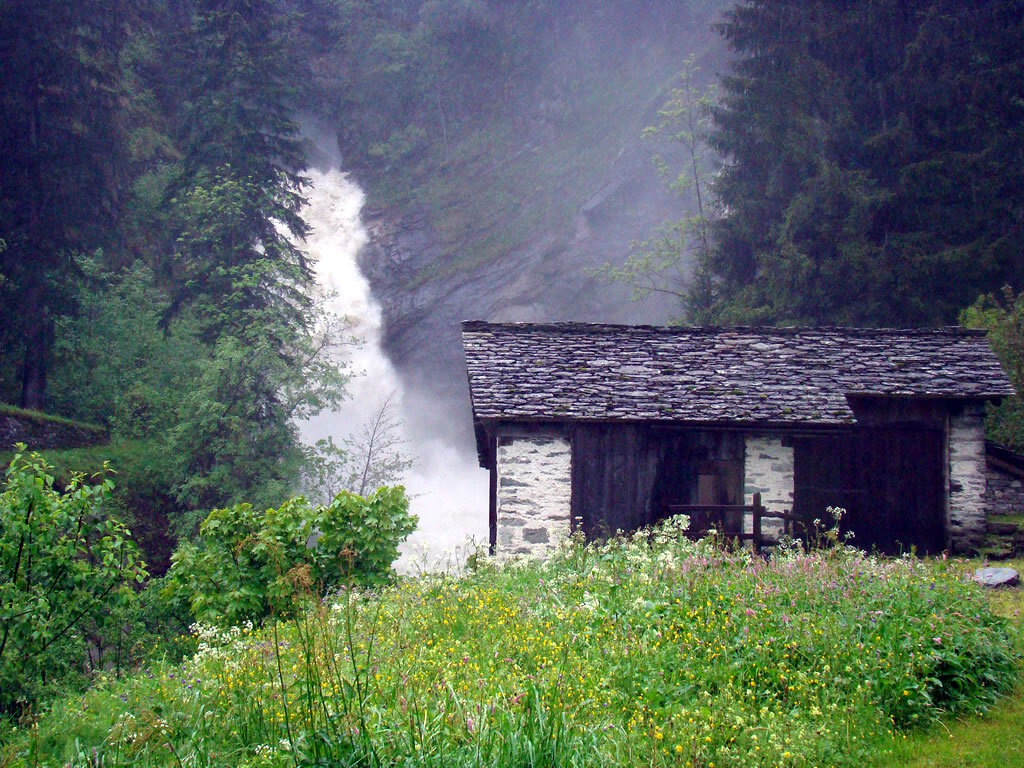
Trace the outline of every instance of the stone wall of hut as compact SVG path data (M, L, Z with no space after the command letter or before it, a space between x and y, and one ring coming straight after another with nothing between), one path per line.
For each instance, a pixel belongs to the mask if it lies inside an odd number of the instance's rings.
M571 487L571 444L563 436L499 436L497 443L497 529L496 554L500 557L519 555L542 555L554 548L570 533Z

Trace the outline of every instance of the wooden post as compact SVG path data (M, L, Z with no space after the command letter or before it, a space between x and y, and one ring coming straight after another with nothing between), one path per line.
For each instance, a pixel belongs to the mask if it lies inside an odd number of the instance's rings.
M760 553L761 547L761 518L763 510L761 503L761 494L758 492L753 494L753 518L752 533L753 549L755 553Z
M489 555L493 556L496 554L497 536L497 493L498 487L496 447L492 447L492 454L491 458L492 464L490 469L489 486ZM494 446L494 440L491 445Z

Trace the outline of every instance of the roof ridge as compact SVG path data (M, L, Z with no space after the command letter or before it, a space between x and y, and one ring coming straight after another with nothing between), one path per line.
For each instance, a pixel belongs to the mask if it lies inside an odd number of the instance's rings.
M902 335L907 336L965 336L970 337L987 335L986 329L974 329L961 326L945 326L937 328L830 326L684 326L640 324L625 324L571 321L547 322L495 322L480 320L466 320L461 323L463 331L547 332L603 333L624 332L639 332L672 335L688 335L745 334L771 336L816 335L872 336Z

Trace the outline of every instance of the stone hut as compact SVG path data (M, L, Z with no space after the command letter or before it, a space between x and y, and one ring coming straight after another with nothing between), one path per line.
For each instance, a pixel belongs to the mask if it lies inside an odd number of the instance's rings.
M890 552L976 551L986 532L986 456L983 426L984 404L1014 393L983 332L954 328L940 330L691 328L586 324L495 324L473 321L462 327L479 462L490 471L490 534L492 551L500 555L542 552L575 529L592 538L653 524L680 505L719 505L731 517L725 526L748 532L754 523L749 507L757 493L764 508L810 524L833 506L847 509L842 525L859 546Z

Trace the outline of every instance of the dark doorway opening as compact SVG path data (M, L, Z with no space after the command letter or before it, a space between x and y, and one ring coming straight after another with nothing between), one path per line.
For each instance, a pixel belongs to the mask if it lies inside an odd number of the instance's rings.
M714 504L743 505L744 438L741 432L659 427L642 424L618 424L596 423L575 425L572 435L572 514L575 530L581 530L588 540L600 539L620 531L632 531L658 522L668 515L667 507L674 504ZM742 524L742 512L736 511L730 525L738 530Z
M672 505L727 505L738 506L743 504L743 472L744 450L742 436L738 433L707 431L689 431L663 434L661 460L654 491L655 509L663 509ZM742 511L738 508L727 513L724 525L727 530L742 530ZM691 513L691 528L701 530L717 525L719 521L699 519L699 513Z

